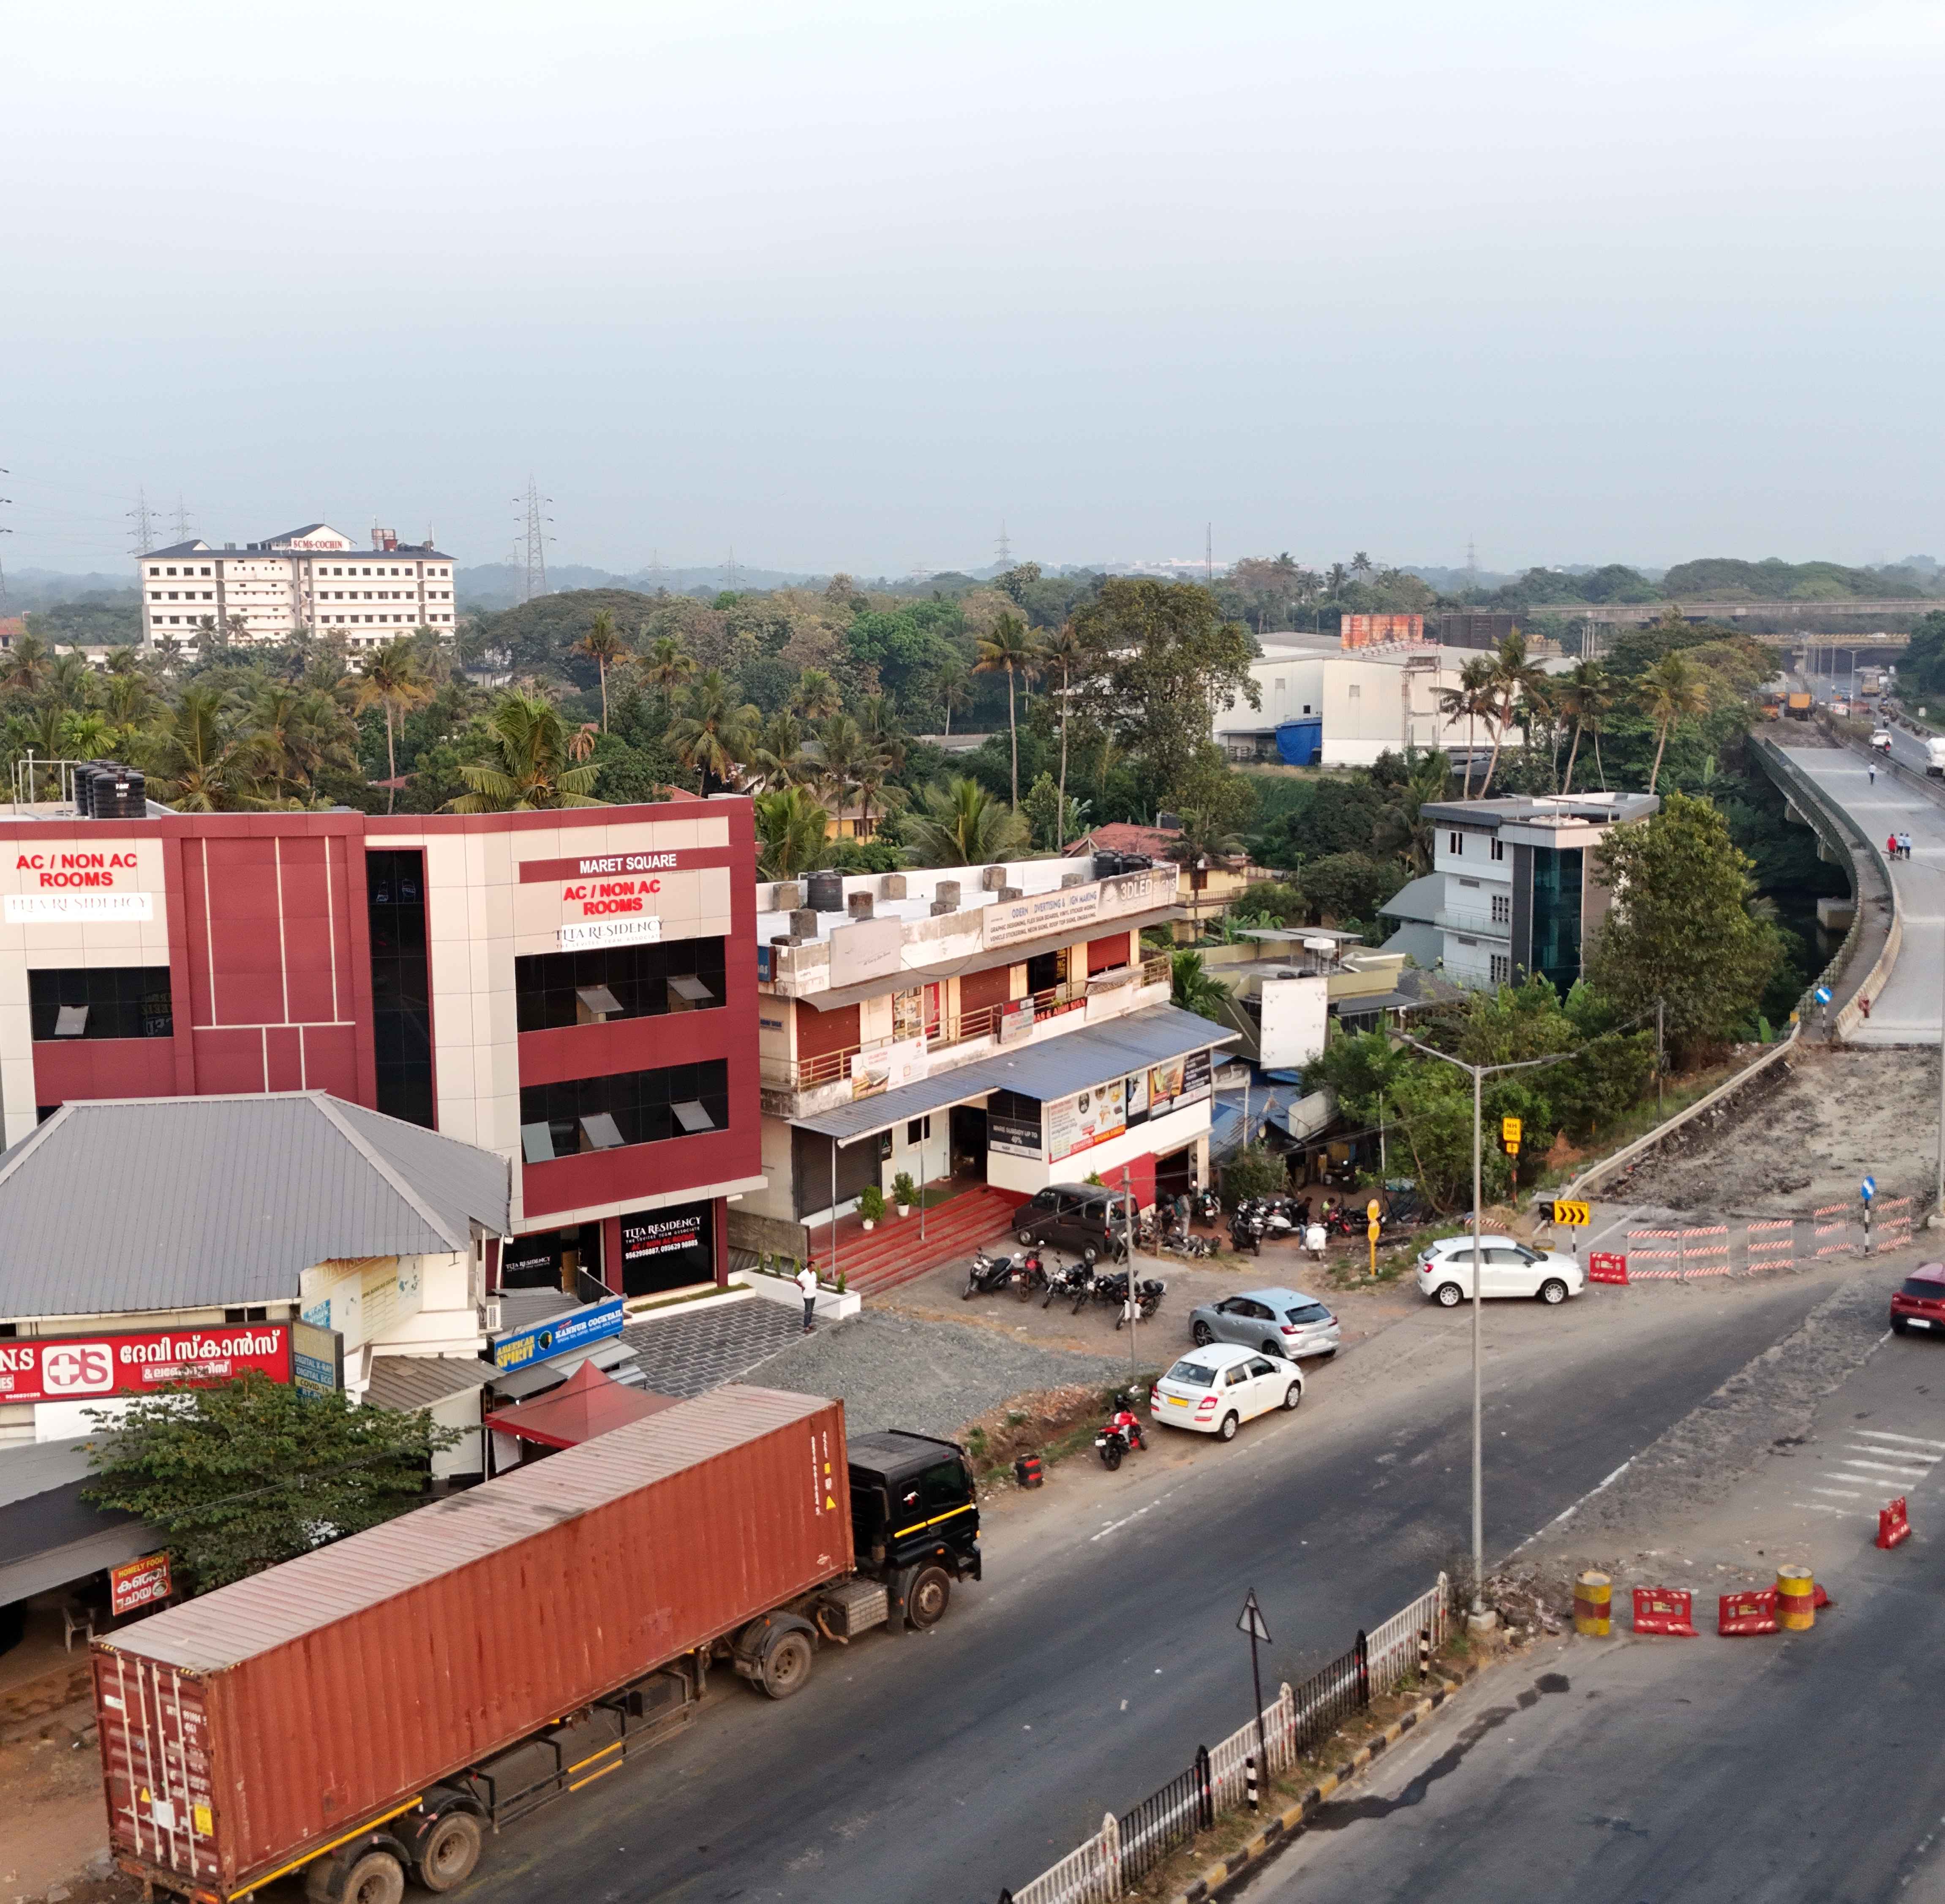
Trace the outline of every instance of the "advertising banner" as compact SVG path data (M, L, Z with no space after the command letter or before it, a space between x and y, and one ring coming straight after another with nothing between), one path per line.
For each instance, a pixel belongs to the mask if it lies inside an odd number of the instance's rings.
M110 1569L111 1616L118 1619L143 1606L167 1600L172 1589L169 1556L165 1551L144 1556Z
M1101 904L1101 883L1093 881L988 907L982 914L983 944L989 950L1025 942L1084 926L1098 917Z
M903 923L895 915L862 920L846 926L834 927L829 935L831 987L834 990L899 974L902 968Z
M306 1321L291 1323L292 1376L294 1384L301 1394L319 1395L336 1392L343 1388L343 1339L340 1332Z
M291 1380L291 1325L280 1323L232 1326L193 1326L164 1331L0 1340L0 1403L61 1402L151 1394L175 1385L210 1386L254 1369L281 1383Z
M1036 1021L1036 1008L1031 997L1005 1006L999 1018L997 1042L1002 1047L1026 1041L1030 1037Z
M1053 1163L1095 1147L1121 1134L1126 1127L1124 1080L1117 1079L1101 1086L1046 1105L1046 1158Z
M1145 1123L1150 1115L1150 1074L1145 1070L1131 1075L1125 1080L1127 1123L1130 1128Z
M624 1262L646 1259L707 1245L710 1240L710 1206L704 1202L676 1209L632 1213L619 1219Z
M492 1357L496 1369L507 1373L574 1349L587 1348L603 1339L621 1334L624 1322L623 1299L617 1296L605 1302L572 1311L536 1326L492 1339Z
M1043 1154L1042 1122L1036 1105L1036 1114L1030 1118L1024 1114L1025 1100L1016 1100L1019 1107L1013 1115L997 1116L989 1110L988 1117L988 1148L989 1151L1039 1161Z
M921 1037L902 1040L852 1055L850 1062L854 1100L874 1096L889 1089L921 1080L927 1075L928 1061L926 1040Z

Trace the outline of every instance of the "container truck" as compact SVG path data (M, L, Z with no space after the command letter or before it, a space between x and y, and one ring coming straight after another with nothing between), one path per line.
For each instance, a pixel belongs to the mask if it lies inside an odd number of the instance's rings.
M1945 738L1930 737L1925 740L1927 775L1931 777L1945 778Z
M1811 718L1813 705L1813 696L1810 692L1800 691L1790 693L1788 697L1785 710L1788 717L1807 721Z
M778 1700L800 1690L824 1644L846 1645L872 1627L929 1628L945 1613L954 1582L981 1576L974 1477L956 1443L894 1430L846 1440L842 1403L730 1385L159 1614L94 1643L91 1664L113 1850L122 1871L202 1904L227 1904L299 1872L313 1904L398 1904L408 1877L436 1893L461 1884L479 1860L485 1835L541 1804L603 1777L689 1723L718 1666Z

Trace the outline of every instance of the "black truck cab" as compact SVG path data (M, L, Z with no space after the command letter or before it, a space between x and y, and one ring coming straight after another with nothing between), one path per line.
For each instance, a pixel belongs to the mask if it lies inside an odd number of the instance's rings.
M954 1442L903 1431L889 1430L848 1437L849 1473L855 1559L858 1572L885 1581L897 1606L914 1625L930 1625L938 1617L930 1603L941 1597L944 1575L957 1579L981 1578L977 1495L971 1467L962 1449Z

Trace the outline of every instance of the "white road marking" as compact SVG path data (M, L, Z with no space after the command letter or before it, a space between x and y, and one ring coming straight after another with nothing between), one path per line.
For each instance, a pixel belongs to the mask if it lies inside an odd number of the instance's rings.
M1913 1471L1908 1468L1891 1466L1883 1463L1848 1459L1839 1462L1838 1465L1842 1468L1865 1470L1870 1473L1889 1474L1902 1480Z
M1882 1431L1854 1429L1849 1432L1860 1439L1889 1442L1932 1450L1935 1457L1945 1455L1945 1443Z
M1105 1524L1095 1534L1089 1537L1090 1542L1096 1542L1147 1515L1179 1490L1179 1487L1168 1489L1151 1502L1127 1516Z
M1837 1508L1823 1503L1798 1502L1790 1504L1796 1507L1809 1511L1820 1511L1837 1515L1841 1517L1851 1518L1857 1511Z
M1839 1489L1820 1486L1812 1487L1810 1491L1821 1494L1836 1496L1845 1499L1857 1500L1866 1498L1860 1490L1850 1489Z

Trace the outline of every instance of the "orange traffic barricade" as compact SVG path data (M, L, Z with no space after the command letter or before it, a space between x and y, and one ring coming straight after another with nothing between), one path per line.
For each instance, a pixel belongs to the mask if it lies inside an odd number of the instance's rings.
M1659 1588L1638 1588L1633 1590L1633 1630L1635 1633L1685 1637L1698 1637L1692 1618L1692 1597L1690 1591Z
M1893 1549L1911 1537L1906 1497L1900 1496L1879 1511L1875 1545L1882 1549Z
M1778 1568L1775 1588L1777 1618L1779 1628L1786 1631L1808 1631L1814 1625L1816 1590L1811 1570L1808 1567L1784 1566Z

